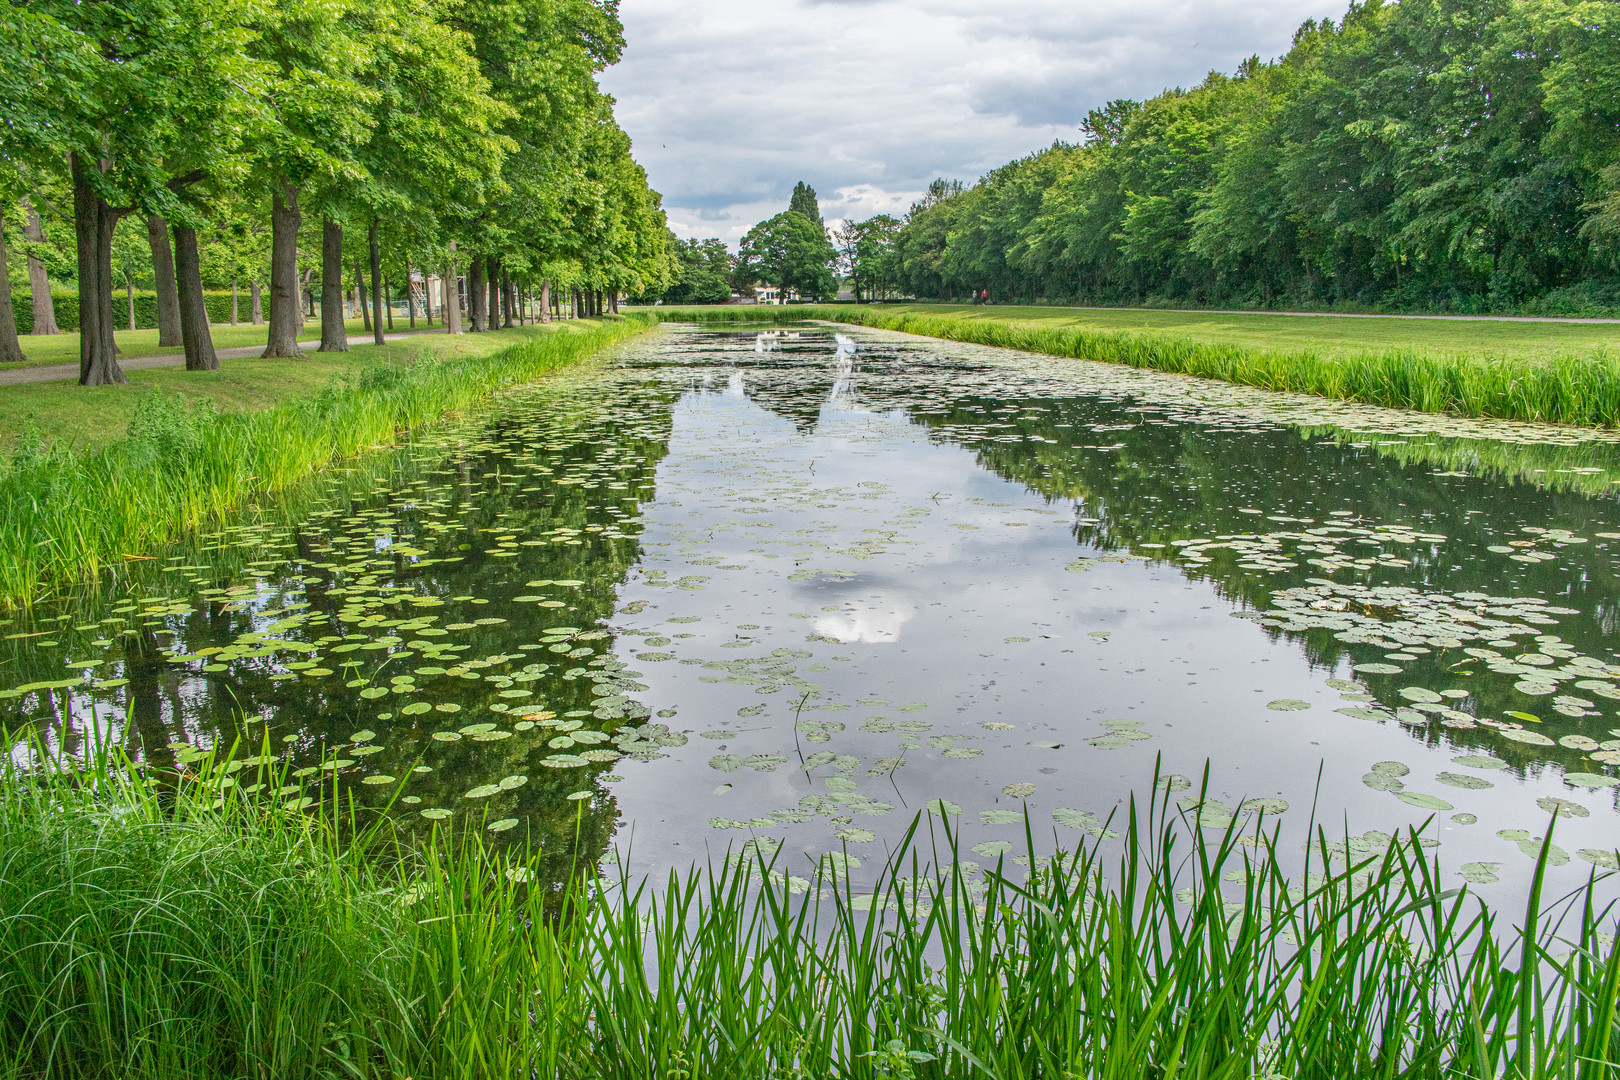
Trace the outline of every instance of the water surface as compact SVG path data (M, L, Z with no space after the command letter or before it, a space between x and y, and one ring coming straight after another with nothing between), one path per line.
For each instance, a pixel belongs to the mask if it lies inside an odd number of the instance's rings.
M1022 851L1025 813L1043 842L1070 846L1151 785L1155 768L1208 827L1267 816L1297 848L1312 819L1363 852L1422 822L1448 876L1508 896L1521 886L1555 813L1554 861L1570 882L1614 861L1620 764L1620 663L1615 656L1618 447L1613 437L1359 407L1120 368L864 331L851 354L820 328L741 332L666 327L615 350L609 362L500 395L491 407L306 485L131 572L109 591L0 626L0 720L72 753L103 738L161 763L264 734L295 769L279 796L311 801L333 782L421 827L442 820L535 848L553 879L613 848L643 872L684 866L755 841L797 874L823 854L877 861L920 812L952 823L966 857L986 866Z

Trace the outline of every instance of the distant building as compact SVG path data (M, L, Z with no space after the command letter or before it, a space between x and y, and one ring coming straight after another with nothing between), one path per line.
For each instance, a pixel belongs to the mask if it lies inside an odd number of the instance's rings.
M776 285L762 283L753 287L754 301L759 304L779 305L792 301L797 301L801 298L797 289L782 290Z

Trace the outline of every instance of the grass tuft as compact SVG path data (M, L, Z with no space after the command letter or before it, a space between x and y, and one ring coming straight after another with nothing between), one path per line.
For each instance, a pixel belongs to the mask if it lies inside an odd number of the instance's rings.
M1305 871L1292 877L1262 821L1247 833L1201 828L1157 781L1147 803L1132 803L1107 839L1049 859L1026 824L1028 872L1002 863L984 873L956 860L956 836L917 824L864 888L833 858L799 877L755 849L653 886L622 877L553 886L530 880L524 852L441 831L418 850L342 814L317 817L238 794L253 772L196 763L185 777L138 771L110 756L91 768L11 775L0 791L0 1028L12 1053L4 1080L43 1077L739 1077L1533 1077L1612 1078L1620 1074L1620 964L1598 878L1557 904L1540 895L1546 861L1517 926L1442 881L1414 832L1363 858L1318 831ZM274 763L262 756L254 782L274 783Z

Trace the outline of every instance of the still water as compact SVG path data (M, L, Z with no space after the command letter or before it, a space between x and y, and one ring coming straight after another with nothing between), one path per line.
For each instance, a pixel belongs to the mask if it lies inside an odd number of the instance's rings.
M1509 900L1520 890L1556 814L1551 860L1567 883L1615 863L1620 779L1620 660L1615 657L1620 447L1612 436L1366 408L1125 369L865 331L841 348L822 327L745 332L666 327L617 348L605 362L502 395L487 408L325 475L128 572L108 589L0 625L0 716L25 759L25 734L70 754L110 740L155 763L187 766L207 747L268 745L290 773L258 794L307 804L336 786L420 829L437 821L529 847L552 880L616 852L638 873L681 868L754 844L796 875L830 852L849 873L880 860L919 813L958 832L962 857L988 866L1024 851L1025 815L1046 847L1071 846L1160 779L1206 827L1265 820L1296 851L1314 823L1360 854L1421 823L1448 878Z

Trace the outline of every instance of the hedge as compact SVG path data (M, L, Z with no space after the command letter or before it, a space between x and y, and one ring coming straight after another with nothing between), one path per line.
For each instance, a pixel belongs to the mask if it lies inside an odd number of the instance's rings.
M52 295L57 325L64 331L76 331L79 327L79 298L77 293L59 293ZM231 295L229 291L205 291L205 302L212 325L229 324L231 313ZM157 327L157 307L155 293L136 291L135 298L136 328L148 329ZM14 307L18 332L25 335L33 329L33 311L27 290L14 290ZM117 330L128 329L128 299L125 291L119 290L113 296L114 323ZM251 320L251 294L246 287L239 292L239 318L243 323Z

